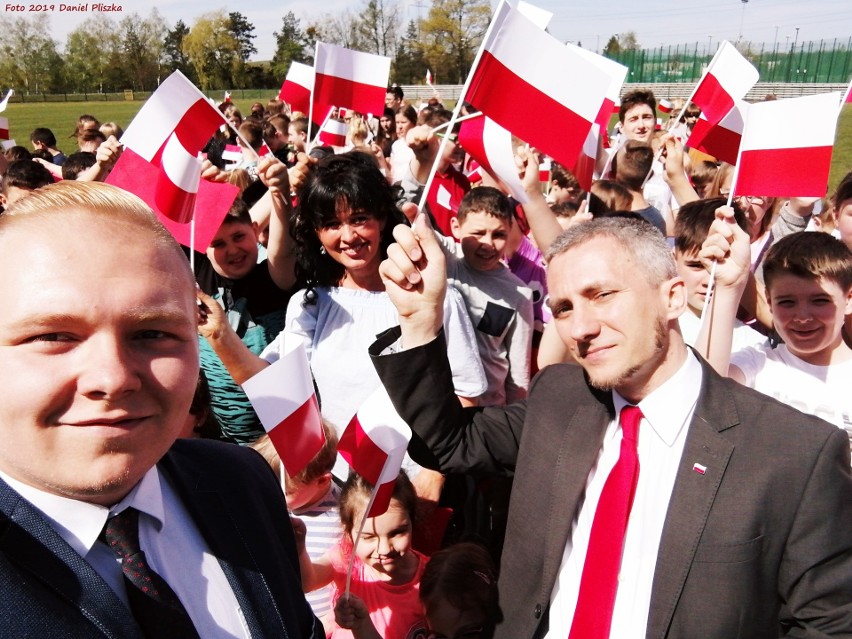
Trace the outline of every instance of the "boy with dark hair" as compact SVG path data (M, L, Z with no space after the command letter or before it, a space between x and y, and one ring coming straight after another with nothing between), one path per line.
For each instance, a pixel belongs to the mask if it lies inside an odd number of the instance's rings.
M72 154L68 156L62 166L62 178L65 180L76 180L79 174L89 168L95 165L97 156L93 153L80 151Z
M266 119L263 124L263 139L275 157L289 167L295 164L295 149L290 145L289 136L290 119L287 115L277 114Z
M271 193L273 209L269 222L269 238L267 246L267 259L258 263L258 230L243 200L237 199L204 254L196 256L195 275L201 290L215 299L224 309L231 325L249 349L258 355L284 327L285 310L295 282L294 258L286 222L290 209L290 190L286 167L275 159L263 158L258 165L258 174ZM209 381L212 409L222 427L223 439L244 444L252 442L265 432L244 392L234 381L206 339L200 337L201 365Z
M549 187L547 193L547 202L552 205L576 200L582 191L579 183L575 176L567 169L554 161L551 166Z
M707 357L716 370L739 382L807 413L816 415L852 433L852 406L848 396L852 383L852 349L843 341L842 332L845 316L852 313L852 252L841 242L827 234L819 232L798 232L781 239L771 247L764 262L766 292L775 330L783 342L774 348L768 345L747 348L731 355L731 325L749 272L750 252L748 234L730 223L731 211L722 209L702 250L702 259L717 260L716 274L717 284Z
M533 318L532 293L524 282L511 273L503 261L505 248L514 219L514 213L509 199L496 188L480 187L469 192L462 200L457 217L451 219L452 237L438 237L446 255L449 282L461 293L476 333L478 347L489 388L480 399L480 405L502 405L525 397L530 378L530 362Z
M30 192L54 182L53 177L47 169L37 162L30 160L18 160L10 163L0 182L0 206L7 208L14 202L27 196Z
M649 142L656 126L656 100L653 92L649 90L638 89L626 93L621 99L619 110L619 122L621 126L621 134L632 140L637 140Z
M613 161L613 169L615 180L625 186L630 192L632 199L631 210L652 224L665 236L666 232L666 225L662 213L658 209L647 202L643 193L643 188L646 178L650 172L654 161L654 152L649 143L635 140L630 140L618 151Z
M44 127L40 127L33 130L30 136L31 142L35 150L45 150L50 153L53 163L61 166L67 157L57 148L57 143L54 133L49 129Z
M710 278L709 272L700 258L700 253L716 214L718 208L725 205L725 198L715 198L708 200L701 200L685 204L681 207L675 224L674 247L674 256L678 274L685 282L687 294L687 309L678 319L681 332L686 343L691 346L696 346L699 334L701 317L706 300ZM765 342L765 337L735 317L733 329L733 350L738 350ZM734 205L734 219L737 225L744 230L748 227L745 215L739 207Z

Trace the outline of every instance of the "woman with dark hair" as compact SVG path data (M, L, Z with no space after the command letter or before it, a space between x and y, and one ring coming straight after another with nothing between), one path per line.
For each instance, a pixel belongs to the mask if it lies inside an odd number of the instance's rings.
M385 107L383 114L379 117L379 126L374 141L381 149L384 156L389 157L391 153L392 144L397 140L396 125L395 119L396 115L393 108Z
M411 105L398 107L395 113L396 133L396 141L391 145L390 164L391 168L392 182L398 182L408 168L408 164L414 156L413 152L406 142L406 133L417 124L417 113Z
M238 340L231 340L230 352L219 355L238 384L283 355L285 333L299 336L304 342L319 395L322 415L341 433L360 406L381 384L367 352L377 334L399 324L398 315L385 290L378 268L393 240L393 227L408 222L395 205L392 190L371 157L358 151L326 157L315 166L299 194L299 205L290 222L290 232L295 245L297 279L305 285L304 290L293 294L288 305L284 330L257 358ZM484 393L486 386L472 327L459 293L451 288L444 309L444 323L456 391L461 398L474 398ZM348 470L340 460L334 471L337 476L345 480ZM216 320L217 330L228 331L227 321Z

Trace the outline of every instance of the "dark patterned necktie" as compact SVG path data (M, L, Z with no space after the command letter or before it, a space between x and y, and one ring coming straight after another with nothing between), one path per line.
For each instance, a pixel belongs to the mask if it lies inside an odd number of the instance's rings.
M133 508L128 508L108 520L102 534L102 539L120 559L130 608L135 619L143 631L144 636L149 639L195 639L199 636L188 614L179 599L163 578L150 567L140 546L138 529L139 511Z
M587 553L582 573L578 599L569 639L605 639L609 638L621 563L624 539L638 479L639 467L637 448L639 426L643 416L638 406L627 405L622 409L620 417L622 436L619 458L606 480L598 502L592 525Z

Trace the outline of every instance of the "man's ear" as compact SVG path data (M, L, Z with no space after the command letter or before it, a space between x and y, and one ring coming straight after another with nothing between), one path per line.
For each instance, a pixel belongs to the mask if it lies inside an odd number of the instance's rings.
M454 238L458 241L460 241L461 237L460 229L460 225L457 217L452 217L450 221L451 228L451 232Z
M678 276L665 282L662 286L662 291L666 298L667 315L669 320L675 320L687 309L687 289L684 280Z
M260 237L260 228L257 222L256 221L252 221L251 226L254 233L256 239Z

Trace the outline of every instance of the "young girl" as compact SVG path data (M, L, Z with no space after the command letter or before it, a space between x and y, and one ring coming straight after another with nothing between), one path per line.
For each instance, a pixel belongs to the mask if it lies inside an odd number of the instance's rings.
M334 588L333 599L337 602L332 639L408 639L423 635L423 610L419 600L420 578L427 561L426 557L414 550L411 545L416 497L414 490L405 473L401 472L395 486L388 510L380 516L367 519L358 545L353 548L353 540L368 504L372 486L353 472L343 487L340 497L340 514L344 532L341 542L320 559L312 562L305 551L302 524L296 520L294 525L298 539L303 588L306 593L332 582ZM355 557L348 600L344 598L347 568L353 552Z
M500 620L496 569L488 551L479 544L463 542L453 545L434 554L431 558L421 578L420 595L427 619L428 639L486 639L492 636L495 626Z

